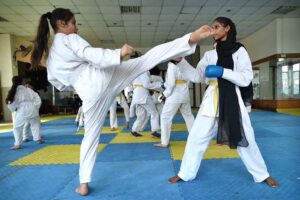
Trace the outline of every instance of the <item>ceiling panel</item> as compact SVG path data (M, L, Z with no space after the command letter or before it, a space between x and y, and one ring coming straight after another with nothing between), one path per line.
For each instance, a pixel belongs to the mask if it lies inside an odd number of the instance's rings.
M176 14L179 14L182 8L181 6L163 6L161 13L163 15L168 15L172 14L170 15L174 14L172 15Z
M52 5L56 5L56 7L59 7L61 5L74 5L72 1L68 0L48 0Z
M122 16L121 15L117 15L105 14L107 15L103 15L105 21L122 21Z
M235 13L238 14L252 14L261 7L256 6L252 6L250 7L242 7Z
M120 5L123 6L141 6L141 0L119 0Z
M184 5L187 6L200 6L198 7L205 5L205 4L207 0L185 0L185 1Z
M269 0L250 0L243 6L261 6L267 3Z
M27 4L31 5L44 6L50 6L51 5L48 0L24 0ZM19 5L18 3L17 5Z
M26 6L27 4L25 1L21 0L1 0L1 1L4 5L13 6Z
M222 6L228 1L226 0L208 0L205 4L205 6Z
M87 13L92 14L100 13L100 8L99 10L98 6L81 6L77 8L80 10L79 11L83 13Z
M114 14L118 15L121 15L120 7L114 6L99 6L101 13L105 14L116 15Z
M44 5L42 6L32 6L33 9L41 15L42 14L53 11L54 7L51 5L48 6Z
M141 14L160 14L161 10L161 7L155 6L143 6L141 9Z
M158 21L159 17L159 15L141 15L141 21Z
M218 16L229 16L237 25L237 29L241 31L238 36L243 37L266 25L276 18L291 17L300 17L300 8L286 15L280 15L268 14L280 6L290 5L295 6L300 6L300 0L85 0L0 0L0 16L7 18L10 22L0 22L0 32L16 34L21 36L32 37L35 33L39 21L40 15L52 10L56 7L64 7L69 8L74 12L81 12L75 15L79 29L79 33L94 43L106 46L115 45L121 45L118 43L126 39L137 44L158 44L157 42L175 38L175 37L196 29L201 25L206 24L211 24L213 19ZM120 5L132 6L141 5L141 13L135 14L120 14ZM112 44L107 44L105 41L113 39L116 41ZM99 40L105 40L104 43ZM201 43L210 43L201 41ZM141 32L143 35L141 39Z
M72 0L75 5L80 6L96 6L97 4L95 0Z
M164 0L163 5L166 6L176 6L174 5L178 6L182 6L184 4L184 0Z
M227 0L225 4L225 6L242 6L246 4L249 0Z
M98 5L109 6L118 6L119 4L119 0L96 0L96 2Z
M161 6L163 2L163 0L150 0L152 1L146 0L142 0L142 6Z
M16 13L21 14L38 14L32 7L28 6L11 6L10 8L16 12Z
M181 11L180 13L183 14L196 14L200 11L201 7L199 6L184 6Z

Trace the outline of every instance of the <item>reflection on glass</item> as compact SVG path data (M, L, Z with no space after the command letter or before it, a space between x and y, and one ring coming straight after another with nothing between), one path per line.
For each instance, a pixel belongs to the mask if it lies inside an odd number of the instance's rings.
M282 75L282 90L283 94L288 95L288 73L287 72L283 72Z
M282 72L288 72L288 66L286 65L284 66L282 66Z
M296 64L294 64L293 67L293 95L299 95L299 78L300 64L298 63Z

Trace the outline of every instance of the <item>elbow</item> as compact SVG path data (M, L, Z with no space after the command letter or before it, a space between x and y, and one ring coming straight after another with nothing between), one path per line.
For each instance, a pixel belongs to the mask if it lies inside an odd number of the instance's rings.
M251 83L252 79L249 79L245 78L244 81L243 80L240 84L240 87L248 87Z

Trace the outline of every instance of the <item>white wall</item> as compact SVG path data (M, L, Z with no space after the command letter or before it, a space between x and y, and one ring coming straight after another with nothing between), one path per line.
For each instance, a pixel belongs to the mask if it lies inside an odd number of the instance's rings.
M11 119L11 113L8 109L6 104L5 103L5 99L12 84L11 80L13 76L16 72L17 70L15 66L14 68L13 57L14 45L12 36L8 34L0 34L0 45L1 43L0 50L0 68L1 88L1 95L2 99L1 100L1 104L3 111L4 120L6 121L10 121Z
M11 80L11 79L13 75L13 62L12 57L13 57L12 39L10 35L8 34L0 34L0 45L1 43L0 50L0 58L1 62L0 63L1 83L1 87L9 87L12 85Z
M277 24L277 32L278 36L277 45L277 53L300 53L300 43L299 39L300 33L300 18L285 18L283 19L278 19L276 20Z
M300 44L299 40L300 30L300 18L283 18L281 19L277 19L272 22L266 26L257 31L246 38L242 39L241 41L246 47L252 61L256 61L263 58L276 54L287 53L300 53Z
M240 41L246 48L252 61L254 61L267 57L276 53L277 45L277 35L276 20L266 26L244 39Z

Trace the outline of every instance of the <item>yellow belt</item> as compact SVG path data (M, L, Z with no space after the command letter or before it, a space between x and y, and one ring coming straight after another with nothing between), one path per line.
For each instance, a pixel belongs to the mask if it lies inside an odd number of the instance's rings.
M120 93L119 97L120 99L120 104L122 101L122 96L124 96Z
M219 98L218 91L218 81L216 80L210 80L209 83L210 86L214 86L214 109L215 113L217 113L218 103L218 96Z
M134 84L133 87L138 88L143 88L144 87L143 84Z
M185 84L187 82L184 80L176 80L175 83L178 84Z

